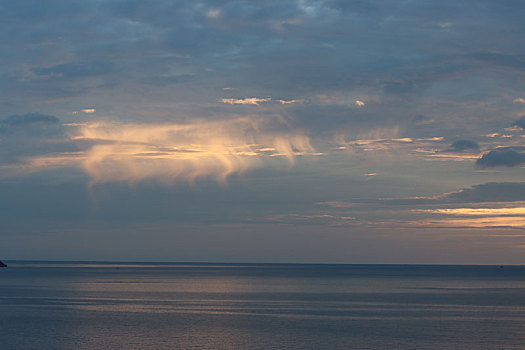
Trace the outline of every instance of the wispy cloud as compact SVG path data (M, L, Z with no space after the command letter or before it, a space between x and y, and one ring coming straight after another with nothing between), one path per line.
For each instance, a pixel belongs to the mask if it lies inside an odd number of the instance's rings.
M280 99L275 101L279 102L281 104L285 105L289 104L300 103L304 101L302 100L293 99L291 100L286 100Z
M79 111L74 111L71 113L75 115L81 113L88 114L92 114L96 112L96 109L94 108L85 108L87 109L82 109Z
M525 215L525 207L515 207L513 208L457 208L435 209L427 209L415 210L415 212L428 213L442 214L460 216L490 216L513 215Z
M409 222L410 225L424 227L447 228L497 228L520 229L525 228L525 217L522 216L516 217L503 216L505 217L491 217L473 218L451 219L450 218L444 219L436 219L417 221Z
M89 174L93 183L111 182L115 181L134 182L150 178L166 181L193 181L198 178L213 177L223 184L230 174L241 173L260 165L261 161L273 157L284 157L292 164L296 156L316 154L307 135L301 132L274 131L283 126L278 119L240 118L231 120L211 121L202 120L189 123L154 124L120 123L101 121L95 121L87 123L70 124L68 131L70 139L78 144L81 152L72 154L56 153L27 159L19 168L25 171L37 171L44 168L72 165L81 167Z
M271 101L271 98L262 98L252 97L250 98L244 98L240 99L230 98L225 98L221 100L222 103L229 104L251 105L259 105L260 103L267 102Z
M418 138L404 137L399 137L399 127L391 128L379 128L368 131L359 133L356 138L349 140L342 134L338 134L334 137L334 141L339 149L354 152L389 151L404 149L402 150L408 150L417 154L422 152L430 147L430 150L426 153L435 153L435 144L443 141L443 137Z
M271 102L278 103L282 105L286 105L304 102L304 100L298 99L287 100L281 99L263 98L251 97L249 98L242 98L238 99L234 98L223 98L221 101L222 103L236 105L258 105L262 103L267 103Z
M329 105L343 106L348 107L363 107L366 105L365 101L361 98L357 98L351 94L333 94L329 95L323 94L312 96L312 100L320 104ZM377 99L377 96L372 98Z
M264 217L264 221L270 222L274 222L284 224L291 224L295 225L299 224L310 225L317 225L340 226L354 226L359 223L355 222L355 217L349 216L342 216L323 213L317 214L306 214L292 213L290 214L281 214L265 218Z

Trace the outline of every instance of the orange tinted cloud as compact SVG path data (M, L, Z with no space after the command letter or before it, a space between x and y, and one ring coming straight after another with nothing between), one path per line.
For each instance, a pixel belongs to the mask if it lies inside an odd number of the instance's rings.
M115 181L134 182L149 178L155 178L168 181L177 180L193 181L197 178L211 176L224 183L227 177L234 173L241 173L260 164L262 158L274 156L286 157L292 164L297 155L314 154L308 136L301 133L283 132L268 132L264 130L268 120L243 118L233 120L215 121L203 121L175 124L152 124L95 122L78 125L70 131L73 140L87 142L94 145L85 150L82 166L91 177L93 183Z

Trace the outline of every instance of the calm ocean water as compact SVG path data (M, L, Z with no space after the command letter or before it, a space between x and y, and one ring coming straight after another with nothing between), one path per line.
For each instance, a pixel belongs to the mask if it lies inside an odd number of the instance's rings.
M0 269L0 349L309 349L525 349L525 267L519 266L322 265L270 264L192 264L19 262L8 261L9 268Z

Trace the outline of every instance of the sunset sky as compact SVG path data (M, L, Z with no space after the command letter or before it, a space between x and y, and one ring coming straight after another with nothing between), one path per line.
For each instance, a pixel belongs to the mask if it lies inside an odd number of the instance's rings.
M0 92L0 259L356 263L429 263L524 264L525 257L525 4L520 1L217 1L1 1L0 5Z

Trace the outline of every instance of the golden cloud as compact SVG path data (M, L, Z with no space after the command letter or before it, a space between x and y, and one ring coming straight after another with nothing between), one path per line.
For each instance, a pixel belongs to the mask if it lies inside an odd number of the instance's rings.
M243 172L260 165L262 160L271 157L285 157L292 165L297 155L315 154L308 136L300 132L283 131L279 132L274 130L285 130L289 127L279 118L245 118L215 121L200 120L187 123L151 124L129 123L120 123L105 121L97 121L67 125L69 138L78 144L82 151L70 155L62 153L30 158L21 168L26 172L33 172L41 169L74 165L82 168L91 176L91 183L98 183L118 181L134 182L150 178L166 181L191 181L203 177L212 177L223 184L229 175Z
M415 210L415 212L433 213L460 216L490 216L513 215L525 215L525 207L515 207L513 208L464 208L442 209ZM523 219L525 223L525 218L523 218Z

